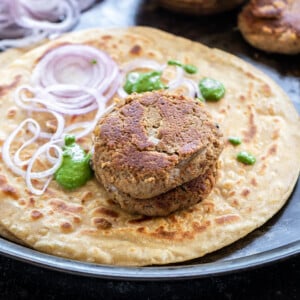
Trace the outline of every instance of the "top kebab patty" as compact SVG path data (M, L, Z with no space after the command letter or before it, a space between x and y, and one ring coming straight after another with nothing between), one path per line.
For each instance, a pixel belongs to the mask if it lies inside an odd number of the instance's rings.
M115 108L112 112L100 119L94 131L94 146L93 165L97 179L111 189L116 189L138 199L147 199L166 192L205 173L214 163L218 159L223 147L222 136L217 125L201 103L181 95L171 94L163 92L149 92L141 94L133 94L127 97L124 104Z

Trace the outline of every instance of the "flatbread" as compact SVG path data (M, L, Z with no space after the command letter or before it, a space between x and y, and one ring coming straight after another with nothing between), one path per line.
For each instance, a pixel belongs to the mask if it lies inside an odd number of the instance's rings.
M5 71L4 71L10 64L29 50L30 49L10 49L6 51L1 53L0 54L0 73L1 77L5 76ZM17 238L11 233L0 223L0 236L5 238L11 241L21 244L23 244L23 242ZM1 87L0 89L0 94L1 92Z
M13 118L9 111L16 108L11 95L16 87L23 83L28 83L32 71L38 60L47 50L66 42L88 44L106 51L120 64L139 57L155 59L162 64L171 59L196 65L200 71L194 78L211 77L221 81L226 86L226 96L217 103L206 103L207 108L220 126L225 137L234 135L242 137L243 143L236 147L227 142L219 161L220 169L217 184L207 199L188 209L177 212L167 217L153 218L127 214L111 201L103 188L94 178L84 186L71 192L65 191L53 180L43 196L30 195L25 186L24 179L16 176L1 161L0 170L2 181L0 188L0 224L31 247L43 252L78 260L115 265L144 265L173 263L200 257L227 245L243 237L267 221L284 205L292 191L299 175L300 159L300 125L298 113L284 92L271 80L258 70L242 60L227 53L154 29L142 27L135 27L124 29L95 29L69 34L29 52L7 69L6 76L0 78L2 90L0 101L1 114L0 127L1 144L11 131L26 117L26 113L18 109ZM235 160L237 153L243 150L250 151L258 160L253 166L247 166ZM85 148L92 144L89 137L83 140Z

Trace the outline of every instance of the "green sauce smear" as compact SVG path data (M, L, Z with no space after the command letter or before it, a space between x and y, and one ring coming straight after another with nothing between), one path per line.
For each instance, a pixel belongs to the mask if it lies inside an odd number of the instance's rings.
M162 72L158 71L154 71L152 72L140 73L136 72L132 72L127 75L126 82L124 86L124 90L129 94L134 93L134 92L139 93L156 90L166 89L167 88L166 84L165 86L161 80L161 78Z
M240 145L242 142L241 138L233 136L230 136L228 139L228 140L231 144L237 146L235 145Z
M237 160L242 163L247 165L251 165L255 164L256 160L256 159L251 153L244 151L242 151L237 154Z
M196 66L188 64L183 64L178 61L174 60L169 60L168 63L168 65L178 66L183 68L184 69L186 73L193 74L197 73L198 70Z
M67 135L65 138L65 145L63 148L63 159L62 163L60 167L56 172L54 176L56 181L63 187L67 189L71 190L84 185L93 176L93 172L90 166L90 162L91 154L87 154L82 148L81 146L75 143L75 137L71 135Z
M203 78L199 83L199 88L201 93L205 100L210 101L217 101L221 99L225 94L225 89L224 85L220 82L214 79L210 78Z

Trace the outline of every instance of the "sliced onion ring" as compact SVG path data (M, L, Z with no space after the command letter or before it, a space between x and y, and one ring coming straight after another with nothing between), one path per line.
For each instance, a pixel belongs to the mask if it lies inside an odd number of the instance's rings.
M35 128L35 132L34 136L36 137L38 136L40 131L40 127L39 125L34 119L28 118L21 122L18 127L14 129L14 130L7 138L4 143L2 147L2 157L8 168L10 168L14 173L23 177L25 177L26 173L26 172L17 166L15 164L11 158L10 155L10 148L13 141L17 135L25 126L26 125L31 123L34 127ZM35 141L31 139L31 142Z
M57 171L60 166L62 162L63 152L61 148L56 145L57 143L62 141L55 140L57 141L51 141L43 145L35 152L30 161L27 168L25 177L25 181L28 188L33 194L38 195L42 195L45 191L49 184L52 178L52 175ZM57 157L56 162L51 155L51 162L54 163L52 167L45 171L37 172L32 172L32 168L37 158L44 152L48 153L47 157L49 157L49 153L50 149L54 149L56 151ZM43 187L42 189L36 189L32 184L32 180L33 178L40 179L47 178L46 182Z
M90 99L85 90L81 91L78 87L85 88L94 89L98 92L103 94L107 101L111 98L114 93L116 88L111 90L111 86L115 84L119 77L119 68L113 59L106 53L88 45L70 44L54 49L46 54L40 61L34 70L31 81L33 86L55 98L63 99L72 98L73 102L85 103L85 99ZM77 85L77 90L73 87ZM45 97L45 93L40 96ZM39 93L35 96L39 97Z
M0 5L0 38L4 38L4 40L0 41L0 49L4 49L10 47L25 47L42 40L47 37L52 38L57 36L69 30L75 26L79 20L80 16L80 11L87 9L94 4L95 0L1 0Z

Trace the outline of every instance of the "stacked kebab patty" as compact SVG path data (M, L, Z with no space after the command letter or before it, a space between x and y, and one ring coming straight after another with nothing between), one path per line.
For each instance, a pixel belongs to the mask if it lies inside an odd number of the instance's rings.
M122 105L117 106L109 113L100 119L94 131L94 146L93 165L96 177L103 185L112 198L126 211L151 216L165 216L177 210L186 208L206 198L214 186L217 175L217 162L224 145L219 127L214 121L201 102L183 96L161 92L148 92L140 94L133 94L127 97Z

